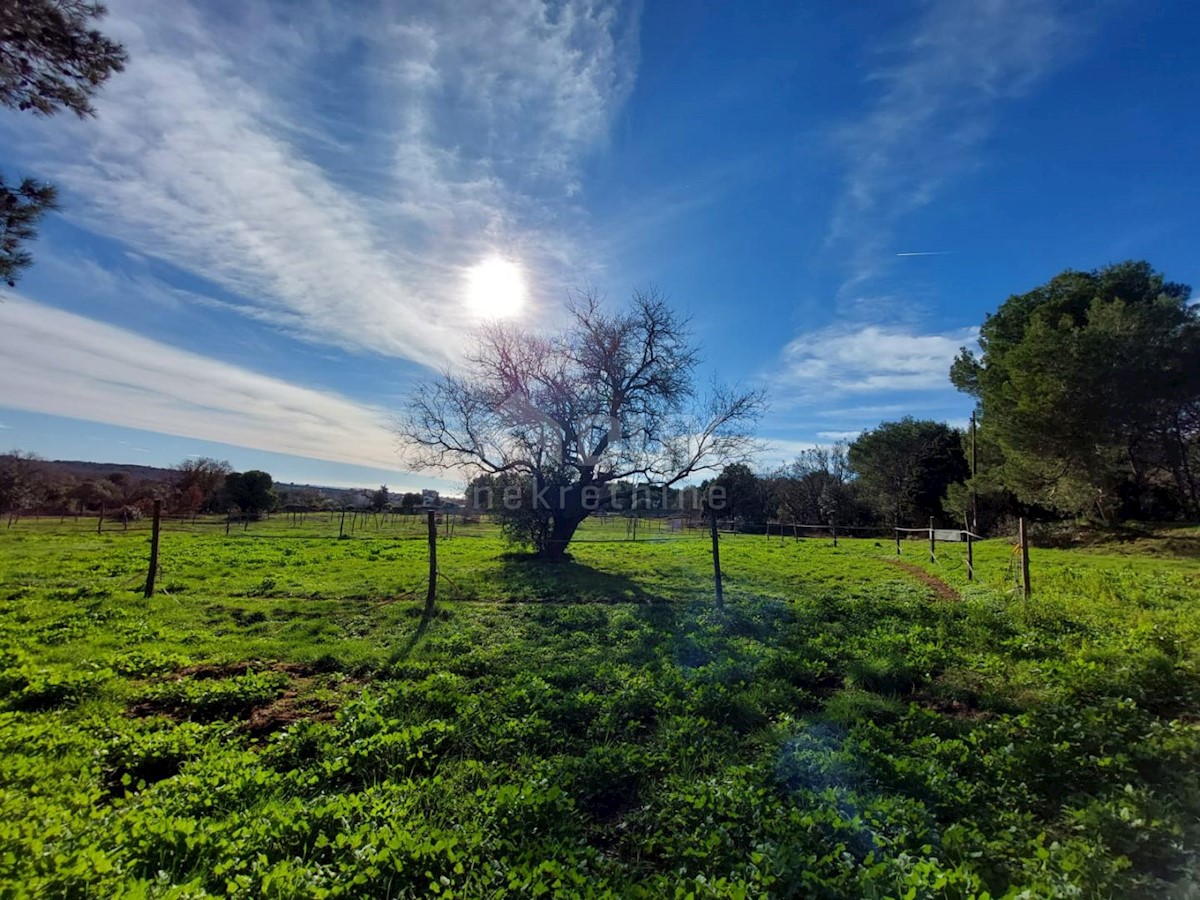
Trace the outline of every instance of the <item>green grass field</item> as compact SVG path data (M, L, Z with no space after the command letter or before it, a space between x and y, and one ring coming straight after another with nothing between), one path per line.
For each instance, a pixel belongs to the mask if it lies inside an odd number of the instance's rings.
M639 543L617 542L625 526L588 523L570 563L546 566L514 557L488 528L465 529L442 543L438 614L422 621L426 552L418 523L336 539L338 523L320 519L293 526L278 519L226 535L219 525L174 528L164 532L158 597L141 598L148 546L144 526L95 534L94 523L19 522L0 537L0 897L374 897L429 896L812 897L1195 897L1200 889L1200 572L1191 531L1161 541L1032 552L1034 595L1027 604L1014 589L1012 545L999 540L976 545L977 581L967 584L962 545L942 545L933 564L922 541L905 542L903 560L936 577L938 590L896 563L890 541L722 537L727 610L713 609L710 549L704 536L647 532Z

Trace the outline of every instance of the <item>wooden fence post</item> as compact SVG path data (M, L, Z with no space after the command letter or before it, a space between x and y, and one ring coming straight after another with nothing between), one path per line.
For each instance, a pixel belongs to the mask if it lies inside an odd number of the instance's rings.
M341 511L341 514L339 522L339 534L338 536L340 540L344 536L345 514L345 508L343 507Z
M716 598L716 605L719 610L723 610L723 589L719 553L719 541L717 523L717 512L714 507L710 512L710 527L714 573L714 578Z
M437 554L436 550L437 540L437 528L435 512L431 509L427 514L427 523L429 558L429 576L425 607L426 615L433 612L436 595L437 566Z
M929 523L930 558L931 563L936 563L936 542L934 526L934 518L930 516Z
M900 531L898 527L894 529L895 542L896 546L896 552L898 556L902 555Z
M1026 522L1022 516L1019 520L1019 535L1021 559L1022 587L1023 599L1028 600L1031 593L1028 536Z
M832 524L832 531L833 547L837 549L838 541L836 523Z
M144 593L144 598L150 598L154 595L156 575L158 564L160 525L162 503L161 499L156 499L153 504L151 545L149 567Z
M103 502L100 505L99 515L97 525L97 534L101 534L106 508Z
M973 581L973 536L970 527L970 522L965 512L964 518L967 560L967 577L968 581Z

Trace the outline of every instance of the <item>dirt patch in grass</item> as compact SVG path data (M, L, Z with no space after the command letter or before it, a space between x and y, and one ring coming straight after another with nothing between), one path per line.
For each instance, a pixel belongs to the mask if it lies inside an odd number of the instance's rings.
M125 715L132 718L145 718L157 716L162 716L177 721L182 721L187 717L180 714L174 705L151 699L144 699L131 704L125 711Z
M287 689L283 696L269 705L255 707L242 727L254 737L264 737L274 732L281 730L298 721L311 721L326 722L333 721L337 709L336 705L313 698L301 696L300 686Z
M928 694L921 693L913 696L913 700L922 706L941 714L955 718L976 721L980 721L995 718L995 713L979 708L972 703L950 698L932 696Z
M223 664L196 664L176 670L174 683L229 679L235 679L248 673L277 673L286 676L286 683L279 688L276 696L269 698L249 698L242 704L234 698L223 706L205 710L177 697L143 697L128 707L126 714L132 717L162 716L180 722L189 720L202 721L222 719L232 722L240 722L240 728L256 737L263 737L301 720L332 721L339 704L336 699L316 695L328 667L317 664L253 661Z
M889 560L890 564L902 569L919 580L934 591L942 599L956 601L960 599L958 592L950 585L936 576L914 564L898 560Z
M211 679L235 677L249 672L281 672L295 678L311 677L319 671L318 667L302 663L268 662L257 660L240 661L242 662L216 664L206 663L187 666L176 670L177 681L184 678L201 679Z

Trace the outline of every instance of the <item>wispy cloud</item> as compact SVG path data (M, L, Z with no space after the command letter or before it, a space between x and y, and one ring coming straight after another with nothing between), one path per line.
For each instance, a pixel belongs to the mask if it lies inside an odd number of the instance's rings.
M387 412L349 400L335 393L307 388L182 350L97 321L8 295L0 306L0 383L5 386L5 404L15 408L318 459L396 470L400 468Z
M774 437L768 437L762 449L753 456L753 467L760 472L768 472L778 467L786 465L797 458L801 453L828 445L828 442L808 440L799 440Z
M898 271L899 261L951 255L954 249L899 249L893 243L906 218L944 194L954 181L984 164L986 140L1005 104L1025 94L1071 58L1084 40L1095 10L1075 9L1075 0L983 0L969 4L951 0L927 0L910 28L877 51L868 69L867 86L874 96L859 113L833 129L832 145L845 170L826 234L825 248L845 270L835 298L836 324L798 335L781 352L782 373L769 377L782 406L808 410L810 419L831 423L829 434L847 435L846 426L872 425L880 418L914 413L941 414L954 404L947 371L959 348L976 341L976 329L921 331L921 301L885 277ZM831 410L829 402L851 397L874 400Z
M902 402L842 406L830 408L822 406L819 415L824 420L832 420L839 424L849 422L862 425L858 427L865 428L881 420L901 417L906 415L921 416L937 416L945 410L946 403L931 392L927 399L916 400L907 398Z
M455 356L465 324L461 298L464 270L492 250L522 258L534 277L554 282L542 295L550 296L584 264L578 246L559 236L561 220L575 218L580 165L606 138L609 122L629 91L636 65L636 14L604 2L515 0L494 4L385 5L382 11L313 4L293 21L266 23L281 10L256 3L219 7L177 0L118 0L105 27L129 46L130 68L104 88L95 121L13 124L39 170L71 192L67 208L79 223L224 287L239 298L235 308L309 339L439 364ZM340 92L330 96L328 73L337 70Z
M979 330L972 328L942 333L922 334L895 327L838 325L796 337L783 351L784 371L775 382L782 396L800 401L826 400L839 396L875 393L945 391L949 389L948 370L960 347L975 344Z
M868 79L880 88L876 99L863 114L837 130L834 143L846 164L844 187L834 211L828 235L830 246L849 247L849 277L842 291L850 293L883 272L887 246L900 219L937 198L953 180L981 164L979 149L993 128L997 110L1005 102L1022 95L1071 57L1087 32L1087 18L1067 0L988 0L966 3L955 0L931 0L911 33L882 52Z
M764 448L753 457L753 467L760 472L769 472L779 467L787 465L794 461L802 454L812 450L832 450L839 442L850 441L862 434L862 430L850 432L818 432L815 440L804 440L767 437Z

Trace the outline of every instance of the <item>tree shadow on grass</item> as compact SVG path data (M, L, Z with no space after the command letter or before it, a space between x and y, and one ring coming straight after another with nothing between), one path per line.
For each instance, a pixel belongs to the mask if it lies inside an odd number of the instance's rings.
M603 571L570 559L552 562L529 555L507 554L500 558L501 566L489 584L489 594L470 599L516 603L567 604L591 605L633 603L641 607L654 606L668 607L672 605L668 599L647 590L630 576ZM391 657L388 663L393 664L408 658L428 631L440 607L423 605L417 628ZM454 583L439 584L438 598L469 599L459 596Z
M1062 528L1049 530L1035 535L1035 546L1057 549L1087 549L1126 551L1141 554L1146 553L1179 558L1200 558L1200 535L1186 527L1168 524L1133 524Z
M604 571L571 559L551 562L530 555L507 554L502 557L492 597L482 598L512 601L574 603L665 603L668 599L647 589L631 576Z

